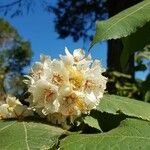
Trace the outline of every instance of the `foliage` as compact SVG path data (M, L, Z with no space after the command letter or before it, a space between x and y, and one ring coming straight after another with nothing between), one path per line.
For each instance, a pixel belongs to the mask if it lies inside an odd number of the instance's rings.
M139 101L132 99L130 99L126 97L117 96L113 95L105 95L103 99L102 98L101 103L97 108L97 110L101 111L99 112L104 112L116 115L123 114L127 116L138 118L142 118L141 119L150 121L150 112L149 108L150 104L149 104Z
M138 30L136 30L138 31L134 33L129 36L128 36L124 38L122 38L124 46L123 51L121 56L121 60L120 58L121 62L122 68L126 68L125 67L128 63L128 61L131 55L133 55L136 51L140 51L143 50L144 47L150 43L150 37L149 39L150 31L150 23L147 23L147 24Z
M105 21L97 21L96 26L96 33L92 42L91 46L92 46L96 43L103 40L116 39L120 38L125 37L133 33L139 28L146 24L146 23L150 21L150 15L149 17L150 9L150 1L148 0L144 0L144 1L133 6L123 11L116 15Z
M31 48L30 44L22 39L14 28L7 22L2 19L0 19L0 42L1 40L0 47L0 66L1 70L0 72L1 78L0 82L1 86L0 85L1 89L4 89L4 93L6 91L16 95L16 96L22 94L25 88L25 84L24 84L21 82L23 78L22 76L24 67L28 65L30 62L31 57L32 55Z
M149 74L146 79L142 84L143 90L142 92L144 93L144 98L143 96L144 100L144 101L149 102L150 102L150 74Z
M32 117L28 120L13 121L10 120L0 121L0 137L1 143L0 145L1 149L18 149L22 148L31 149L41 149L43 148L48 149L50 148L55 149L60 147L60 149L92 149L98 149L100 148L107 149L112 146L113 150L117 148L124 149L128 148L134 150L138 149L141 147L147 150L150 148L149 143L149 138L150 136L148 131L150 130L149 113L150 115L150 104L127 98L113 95L105 95L97 109L91 112L90 116L85 117L84 121L81 126L78 127L78 130L71 128L69 132L57 127L46 124L44 120L40 124L40 119L37 123L37 118L31 121ZM110 127L106 131L106 126ZM118 115L119 114L121 119L118 119ZM92 130L95 128L96 130Z
M127 74L115 71L112 71L108 72L109 76L108 85L114 84L114 87L111 94L117 94L115 95L125 96L131 98L142 99L142 92L141 94L142 85L141 85L143 81L139 79L134 80L133 82L132 77L132 76Z
M9 23L0 18L0 46L2 49L4 45L5 46L7 43L8 42L12 40L12 38L17 39L19 38L19 36L15 29L10 26Z
M41 123L32 122L27 120L28 121L17 122L19 121L0 121L0 133L1 141L0 145L1 149L5 149L9 150L16 149L16 150L23 149L33 150L38 149L48 149L53 147L58 141L58 137L63 134L65 134L65 132L63 129L56 127L55 127Z
M150 141L149 143L150 136L149 132L146 131L150 130L150 122L147 122L134 119L127 119L123 121L122 121L118 128L112 130L106 133L96 134L87 135L83 134L84 135L71 135L61 141L60 146L61 149L68 150L76 150L76 149L80 150L84 149L89 150L93 149L94 150L102 149L106 150L110 149L114 150L117 149L126 150L127 148L130 150L134 150L141 149L148 150L150 147Z

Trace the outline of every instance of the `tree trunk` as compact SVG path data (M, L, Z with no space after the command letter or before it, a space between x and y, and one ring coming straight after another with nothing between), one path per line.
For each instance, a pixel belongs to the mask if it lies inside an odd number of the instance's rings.
M1 73L0 76L0 101L3 101L5 100L6 92L5 94L4 83L4 77ZM1 69L1 68L0 67L0 69ZM2 102L0 102L0 103L1 103Z
M108 41L108 54L107 65L110 70L115 70L121 72L122 72L120 61L120 56L123 48L122 41L119 39L115 40L112 40ZM108 10L109 18L115 15L125 9L131 6L136 4L142 0L108 0ZM132 58L130 60L128 68L124 70L128 70L127 71L126 73L130 74L134 73L132 72L132 68L134 67L134 56L132 56Z

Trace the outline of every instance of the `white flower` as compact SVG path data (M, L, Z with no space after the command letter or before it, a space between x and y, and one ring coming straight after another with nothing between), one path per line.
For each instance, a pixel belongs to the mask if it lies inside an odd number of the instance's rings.
M29 108L28 110L27 106L21 104L19 100L14 97L8 95L6 99L6 102L0 105L0 119L16 118L25 117L33 115L33 113Z
M91 93L86 93L85 96L85 102L87 106L87 110L90 111L92 109L96 108L97 104L98 106L99 100L92 91Z
M12 115L11 116L8 110L9 106L6 104L4 104L0 106L0 119L3 119L10 118Z
M85 101L84 100L84 94L83 96L82 92L74 91L71 86L67 85L63 87L61 87L60 92L60 94L58 98L60 104L59 111L61 113L65 116L78 116L82 113L85 113L87 108L86 105Z
M51 112L55 112L57 109L54 102L57 97L57 90L58 88L54 85L48 82L47 81L47 80L40 79L32 85L30 86L29 91L31 94L32 92L32 98L34 98L30 101L29 101L32 107L41 108L45 108L43 107L47 108L49 105L49 110L50 108Z
M80 90L81 89L84 82L84 71L80 70L81 71L77 70L78 69L74 66L68 65L66 65L66 67L69 73L69 81L72 86L73 89L76 90Z
M68 82L69 82L69 73L65 67L63 62L61 61L55 60L53 61L52 62L50 67L51 69L51 71L50 71L48 79L50 79L50 82L54 84L55 85L59 86L64 84Z
M77 63L82 60L85 56L85 52L81 49L75 49L72 56L72 54L71 54L67 48L66 46L65 49L65 53L66 55L65 56L61 55L60 56L61 60L65 63L63 64L68 64L73 65L71 64Z
M93 92L98 99L101 98L102 98L104 91L106 87L107 78L102 75L102 74L104 71L104 70L101 66L99 61L97 60L95 60L91 67L87 72L86 70L85 76L86 80L85 83L84 88L87 93L89 93Z

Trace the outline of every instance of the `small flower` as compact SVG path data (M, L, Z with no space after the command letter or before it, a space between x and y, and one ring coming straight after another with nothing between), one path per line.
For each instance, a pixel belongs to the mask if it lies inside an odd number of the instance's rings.
M13 96L8 95L6 99L6 102L0 105L0 119L16 118L20 118L29 116L33 115L33 112L24 105L22 105L18 99L15 98L17 97L11 97Z
M43 107L47 108L49 105L49 109L52 113L56 111L57 109L57 105L56 107L54 102L57 97L57 92L58 88L54 85L48 82L46 81L48 80L39 79L39 80L29 87L29 92L32 93L32 99L29 100L31 101L29 101L32 107L39 108L45 108Z
M83 97L82 93L78 92L73 90L72 87L67 85L67 86L61 88L60 90L60 94L58 98L60 104L59 111L61 113L65 116L79 116L80 114L85 112L86 110L86 104L83 98Z
M64 64L74 65L72 64L77 63L82 60L85 56L85 52L81 49L75 49L72 56L72 54L71 54L67 48L66 46L65 48L65 53L66 55L65 56L61 55L60 56L61 60L65 63Z
M98 99L101 98L102 98L104 91L106 87L107 78L102 75L102 74L104 71L104 70L101 66L99 61L97 60L95 60L92 65L90 69L85 72L85 81L84 88L85 92L89 93L93 92Z
M60 86L68 82L69 82L69 73L64 64L62 61L54 60L53 60L50 66L51 70L48 78L50 79L50 82L58 86Z

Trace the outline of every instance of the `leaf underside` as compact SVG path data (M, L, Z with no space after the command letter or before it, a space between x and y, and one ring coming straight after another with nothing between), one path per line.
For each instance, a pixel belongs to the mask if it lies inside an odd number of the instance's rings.
M139 28L146 24L146 23L150 21L150 2L149 0L145 0L123 11L116 15L105 21L97 21L96 26L96 33L93 40L91 44L91 47L98 42L105 40L123 38L121 37L125 37L133 33Z

